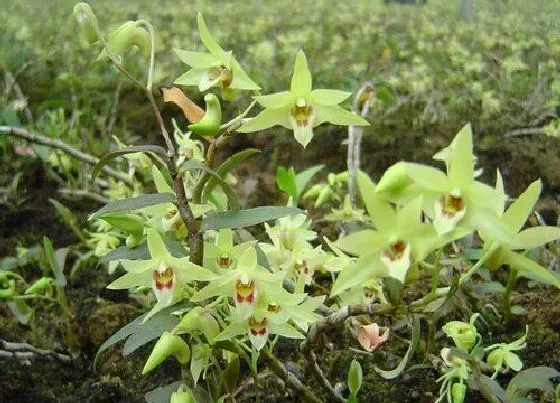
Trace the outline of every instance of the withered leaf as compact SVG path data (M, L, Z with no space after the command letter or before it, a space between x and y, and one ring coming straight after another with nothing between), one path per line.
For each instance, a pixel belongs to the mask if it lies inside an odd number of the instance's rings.
M205 113L203 109L198 106L183 93L179 88L175 87L162 87L163 98L165 102L171 102L176 104L182 110L185 117L192 123L198 123L203 117Z

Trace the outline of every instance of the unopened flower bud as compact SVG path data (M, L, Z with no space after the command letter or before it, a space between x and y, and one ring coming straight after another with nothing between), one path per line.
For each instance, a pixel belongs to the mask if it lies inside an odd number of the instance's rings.
M465 386L462 382L458 382L452 385L452 403L463 403L466 393L466 384Z
M99 28L97 19L90 6L86 3L79 3L75 5L73 10L73 14L79 26L81 34L85 38L87 42L91 44L96 42L100 39Z
M152 370L160 364L171 355L174 355L181 364L185 364L189 362L191 354L190 353L190 349L188 345L181 337L169 332L164 332L154 347L143 369L142 374L144 374Z

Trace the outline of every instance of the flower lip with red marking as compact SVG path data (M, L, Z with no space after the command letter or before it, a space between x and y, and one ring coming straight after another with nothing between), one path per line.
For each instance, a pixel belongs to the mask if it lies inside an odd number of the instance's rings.
M253 317L250 317L248 321L250 331L252 335L257 336L263 336L267 334L268 332L268 321L266 317L259 321Z
M236 303L247 303L251 304L255 302L257 292L255 284L252 280L247 283L244 283L239 279L236 284Z
M175 276L172 268L168 267L161 267L154 270L153 274L154 284L155 288L159 291L168 291L173 288L174 284L174 278Z

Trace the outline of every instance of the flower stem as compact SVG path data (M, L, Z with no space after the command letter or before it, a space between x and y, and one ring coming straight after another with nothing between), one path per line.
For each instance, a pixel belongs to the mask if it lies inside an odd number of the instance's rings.
M505 324L509 323L511 316L511 292L515 283L518 272L516 268L510 267L509 270L509 274L506 286L506 289L503 295L503 299L502 303L504 314L504 320Z

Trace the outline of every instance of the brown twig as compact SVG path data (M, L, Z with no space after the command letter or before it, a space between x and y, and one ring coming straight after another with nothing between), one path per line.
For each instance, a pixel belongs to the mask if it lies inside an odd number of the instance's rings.
M73 359L71 355L59 353L52 350L39 349L27 343L18 343L8 342L4 340L0 340L0 359L16 359L23 362L27 362L29 360L38 356L45 357L65 363L70 363Z
M267 349L263 349L262 353L268 361L268 366L279 378L283 380L288 387L298 393L305 401L317 403L321 402L310 389L305 386L292 372L288 371L284 365L272 354Z
M364 314L386 314L391 312L394 308L389 304L357 304L343 307L338 311L318 321L312 325L308 332L307 339L302 342L300 349L306 358L306 363L313 372L316 378L330 395L339 402L347 401L337 392L324 375L317 362L314 348L318 342L319 336L327 330L341 325L347 318Z
M0 126L0 134L5 134L30 141L34 143L44 145L52 148L59 149L71 156L90 165L96 165L100 159L96 157L83 152L69 145L58 139L53 139L36 133L32 133L22 128L6 126ZM101 170L106 174L131 185L133 181L128 176L109 167L104 166Z

